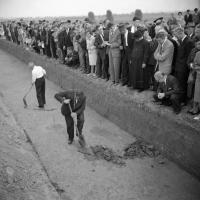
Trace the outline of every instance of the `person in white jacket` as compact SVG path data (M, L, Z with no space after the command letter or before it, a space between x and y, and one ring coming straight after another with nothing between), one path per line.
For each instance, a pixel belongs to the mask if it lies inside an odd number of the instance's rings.
M158 42L158 46L154 54L154 56L157 61L157 70L164 74L169 75L171 73L172 69L172 64L174 51L174 47L172 42L168 39L167 38L167 33L163 30L164 31L159 31L156 35L156 39Z
M87 34L86 39L88 54L89 60L89 64L91 67L91 73L94 77L95 75L95 70L97 59L97 50L95 44L94 46L95 39L94 32L90 31L88 31Z

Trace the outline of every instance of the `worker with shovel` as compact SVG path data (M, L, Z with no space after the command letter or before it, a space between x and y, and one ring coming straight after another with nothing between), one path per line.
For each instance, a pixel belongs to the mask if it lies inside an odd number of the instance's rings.
M46 104L45 95L45 80L44 76L46 75L46 71L40 66L36 66L33 62L29 62L29 66L32 70L32 84L31 88L35 83L37 98L39 106L37 107L42 108L44 108L44 104Z
M68 137L69 135L68 144L72 144L74 139L74 134L76 134L78 136L80 145L83 147L85 146L85 142L84 138L82 134L82 131L84 123L84 112L86 104L86 97L82 91L71 90L67 90L69 91L66 91L55 94L55 98L60 102L62 103L61 109L61 113L64 115L67 127Z

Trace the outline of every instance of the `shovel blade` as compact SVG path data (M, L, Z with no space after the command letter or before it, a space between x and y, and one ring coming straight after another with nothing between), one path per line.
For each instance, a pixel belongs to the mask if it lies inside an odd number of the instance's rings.
M25 97L23 97L24 108L27 108L28 105L26 101Z
M81 135L83 134L79 135L79 137L78 141L80 145L80 146L84 148L86 145L85 139L83 135Z

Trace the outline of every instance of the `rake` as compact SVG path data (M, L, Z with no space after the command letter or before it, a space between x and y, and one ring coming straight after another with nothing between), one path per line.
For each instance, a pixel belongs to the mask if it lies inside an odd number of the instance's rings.
M31 86L27 92L24 96L23 98L24 108L27 108L28 106L26 99L27 95L29 94L31 90L33 85L31 85Z

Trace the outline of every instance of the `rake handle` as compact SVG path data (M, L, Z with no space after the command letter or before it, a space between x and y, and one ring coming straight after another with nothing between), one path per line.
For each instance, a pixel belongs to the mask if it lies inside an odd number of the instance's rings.
M33 86L32 84L31 86L27 92L24 96L24 98L28 95L31 90Z

